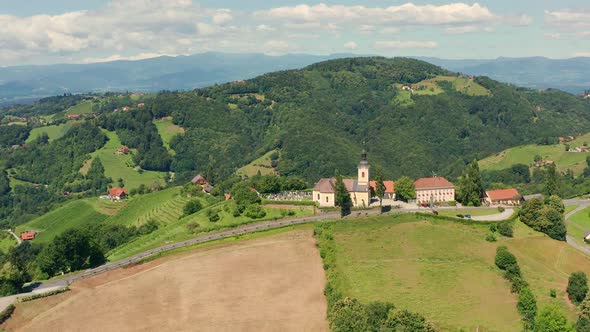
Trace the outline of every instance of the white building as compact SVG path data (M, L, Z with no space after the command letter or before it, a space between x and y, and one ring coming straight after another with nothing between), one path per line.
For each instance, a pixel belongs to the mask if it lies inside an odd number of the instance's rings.
M455 201L455 186L444 177L432 177L430 178L423 178L417 179L414 183L416 191L416 200L418 204L444 202Z

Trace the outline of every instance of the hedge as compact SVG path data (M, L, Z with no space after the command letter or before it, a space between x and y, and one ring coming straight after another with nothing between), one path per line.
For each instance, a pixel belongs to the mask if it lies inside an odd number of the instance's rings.
M19 297L18 300L20 302L26 302L34 300L41 298L47 297L59 294L71 290L67 286L66 287L47 292L35 294L29 296Z
M281 205L288 205L307 206L316 206L316 205L314 201L287 201L281 200L277 201L265 199L262 199L262 204L266 205L270 204Z
M6 320L10 318L15 309L16 308L14 304L11 304L5 308L1 313L0 311L0 324L4 323Z

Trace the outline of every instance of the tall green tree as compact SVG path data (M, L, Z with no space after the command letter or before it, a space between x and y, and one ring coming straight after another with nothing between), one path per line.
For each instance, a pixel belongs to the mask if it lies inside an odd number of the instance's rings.
M537 303L534 295L529 287L525 287L520 290L517 306L519 313L523 316L523 320L526 330L530 330L534 326L534 322L537 311Z
M416 198L416 192L415 188L414 183L410 178L406 176L402 176L402 177L398 179L395 183L396 200L404 201L406 202L412 200Z
M474 159L464 170L460 178L457 193L457 198L463 205L470 206L480 206L484 191L480 172L478 162Z
M335 205L341 207L341 216L345 216L350 214L351 209L352 205L352 201L349 193L345 185L341 176L338 176L336 180L335 187Z
M576 323L576 331L579 332L590 332L590 297L586 295L586 297L579 307L579 314L578 319Z
M568 282L567 291L569 299L576 304L580 304L585 298L588 292L588 283L586 274L583 272L575 272L570 275Z
M380 202L380 206L382 206L382 201L383 197L385 194L386 187L384 183L382 171L379 169L377 169L375 179L375 193L377 197L378 197Z
M534 332L573 332L575 331L574 327L570 324L565 316L561 311L560 308L555 305L548 305L541 310L537 316L534 326Z
M558 175L555 163L548 165L545 179L545 183L544 194L548 196L555 195L560 196L561 193L560 190L559 173Z

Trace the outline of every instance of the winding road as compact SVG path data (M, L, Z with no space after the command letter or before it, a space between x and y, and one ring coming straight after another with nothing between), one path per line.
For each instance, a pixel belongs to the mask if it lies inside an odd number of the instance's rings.
M573 215L589 206L590 206L590 200L575 199L565 200L564 201L565 206L578 205L575 209L566 214L565 217L566 224L570 222L569 218L570 219ZM568 244L578 250L590 255L590 248L579 243L574 240L575 239L568 234L566 236L566 240Z

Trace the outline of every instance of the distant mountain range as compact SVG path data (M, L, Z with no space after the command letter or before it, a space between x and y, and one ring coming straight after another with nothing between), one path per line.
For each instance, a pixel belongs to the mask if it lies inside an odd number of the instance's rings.
M0 104L6 104L33 101L42 97L67 93L103 92L110 91L139 91L148 92L164 90L188 90L236 80L253 78L263 73L289 69L298 69L320 61L357 56L350 54L336 54L325 56L298 54L291 54L280 56L270 56L262 54L235 54L210 52L195 55L171 57L167 56L135 61L117 61L87 64L67 64L5 67L0 69ZM500 58L492 60L449 60L434 58L416 57L450 70L475 75L485 75L497 80L531 88L557 88L573 93L580 93L590 88L590 58L578 58L555 60L541 57L523 58Z

